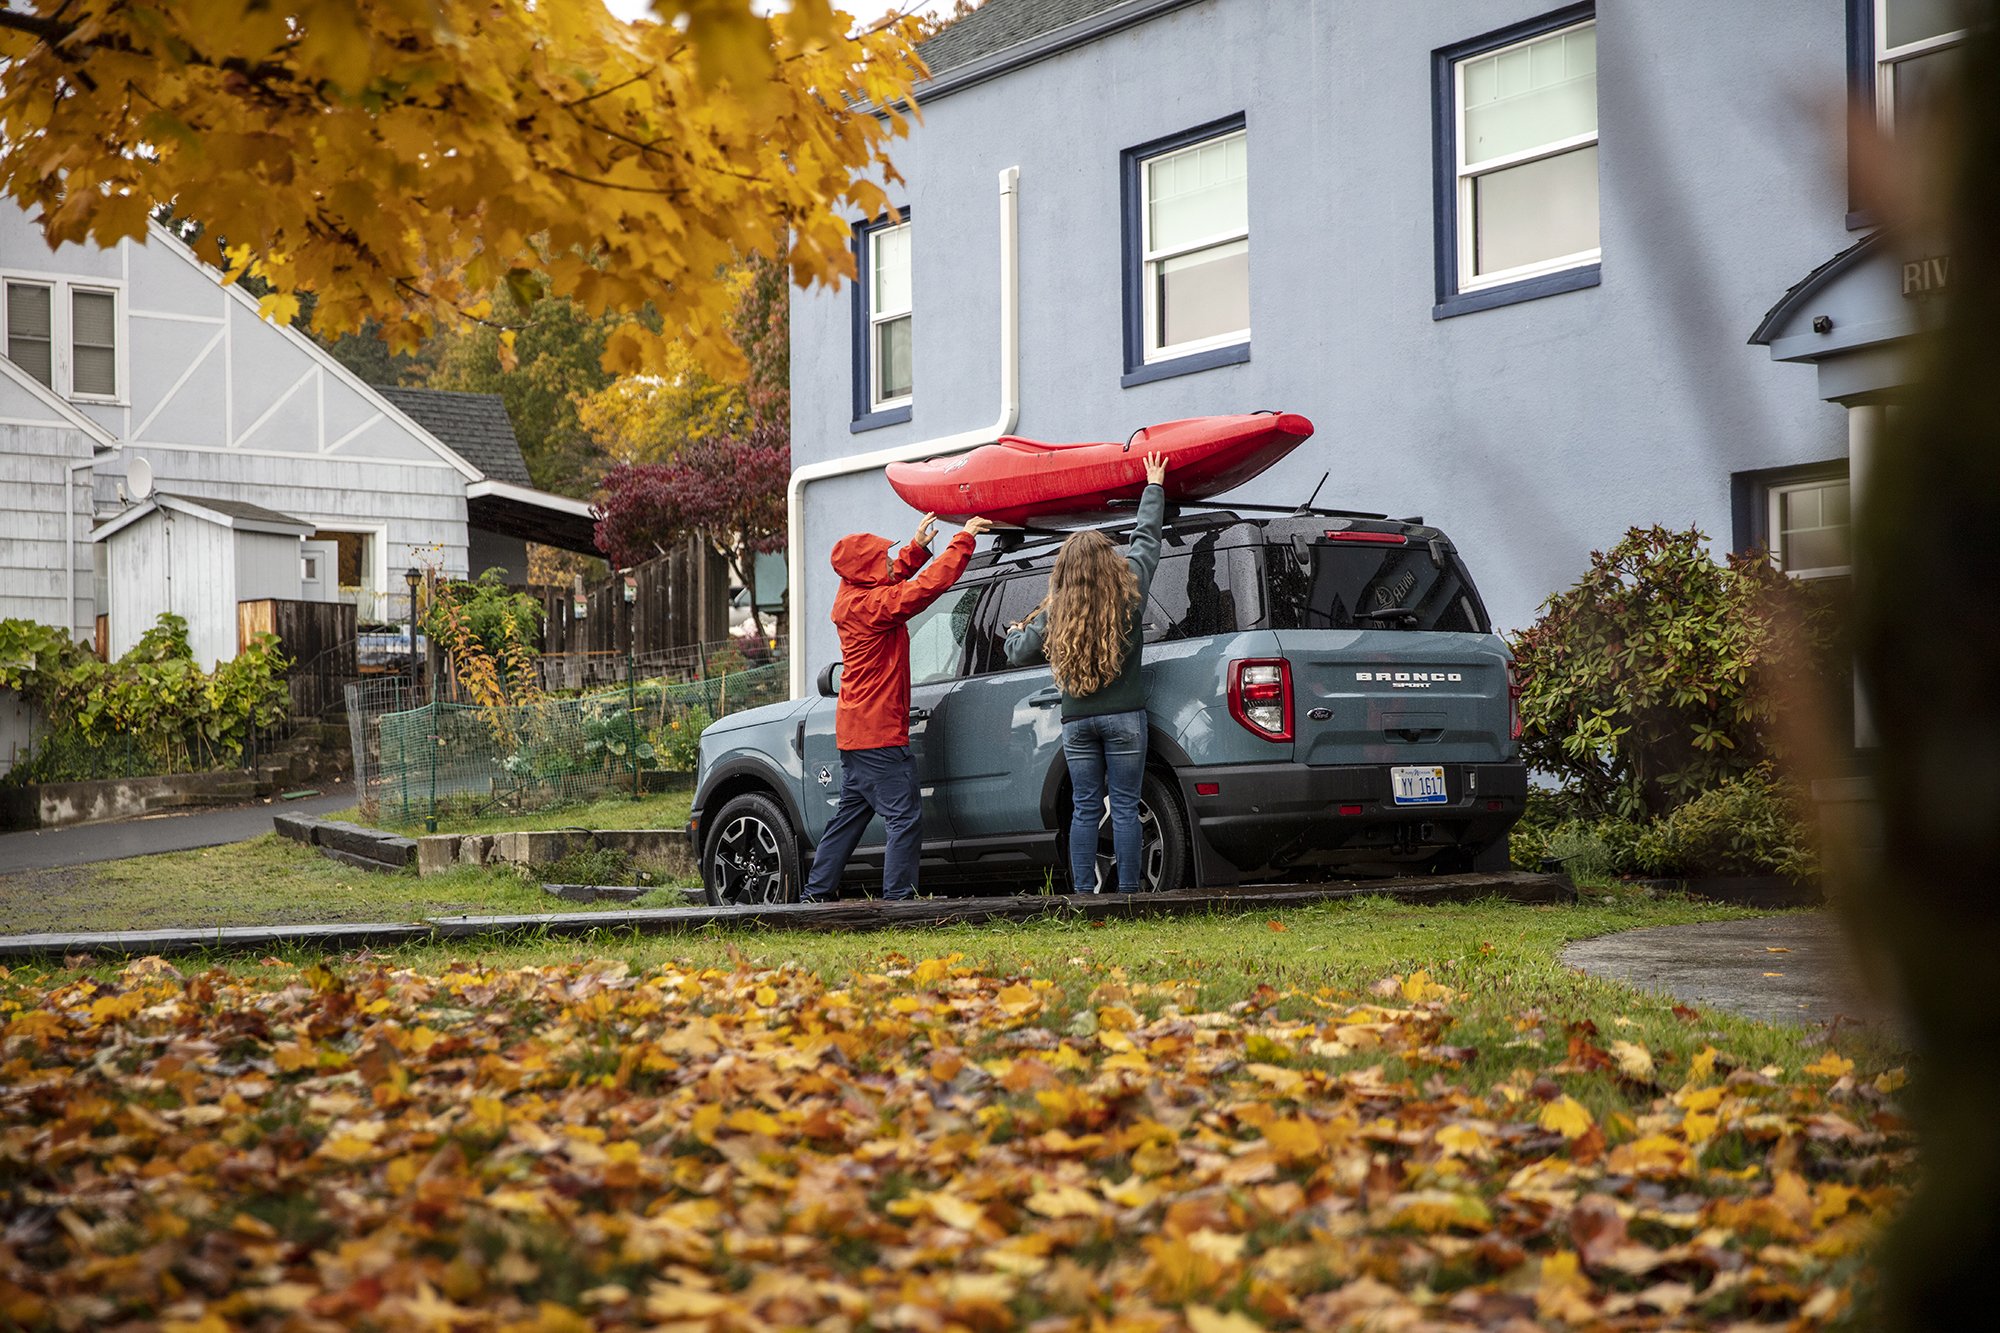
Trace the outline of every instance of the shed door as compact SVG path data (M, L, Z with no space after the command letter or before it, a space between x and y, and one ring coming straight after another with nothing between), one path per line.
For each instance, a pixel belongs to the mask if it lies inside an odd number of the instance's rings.
M307 601L332 601L338 598L338 543L333 541L318 541L306 540L301 543L301 598Z

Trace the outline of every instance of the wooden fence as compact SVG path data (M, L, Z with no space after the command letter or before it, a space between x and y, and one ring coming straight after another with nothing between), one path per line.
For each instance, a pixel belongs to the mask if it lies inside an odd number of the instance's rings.
M675 649L724 639L728 632L729 573L726 561L703 543L693 542L586 589L580 614L572 588L537 588L545 609L542 664L546 689L576 689L623 680L627 655L644 659Z
M291 716L294 721L321 716L344 703L343 687L358 676L356 608L352 603L293 600L265 599L237 603L239 653L258 632L275 633L286 656L293 660L285 675L291 696Z

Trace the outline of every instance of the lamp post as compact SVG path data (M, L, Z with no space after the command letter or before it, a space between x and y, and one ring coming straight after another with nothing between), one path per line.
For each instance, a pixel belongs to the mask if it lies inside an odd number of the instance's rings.
M410 682L412 694L411 707L417 706L419 683L419 662L417 652L417 633L418 593L423 574L413 565L407 569L404 576L409 592L410 639Z

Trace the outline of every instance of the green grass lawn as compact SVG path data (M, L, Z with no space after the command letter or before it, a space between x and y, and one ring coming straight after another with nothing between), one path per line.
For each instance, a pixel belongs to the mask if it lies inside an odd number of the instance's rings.
M420 879L414 872L374 873L334 861L311 849L269 833L248 842L0 877L0 933L18 933L366 921L409 922L433 915L542 912L590 909L551 898L531 879L510 869L467 867ZM662 891L641 900L641 905L680 905L678 892Z
M692 793L684 790L646 795L635 801L629 795L607 797L594 801L535 811L491 810L475 814L441 811L437 833L482 833L580 828L597 829L653 829L685 827L689 816ZM422 818L406 823L385 808L373 822L364 818L358 807L336 813L330 817L392 830L412 837L426 832Z

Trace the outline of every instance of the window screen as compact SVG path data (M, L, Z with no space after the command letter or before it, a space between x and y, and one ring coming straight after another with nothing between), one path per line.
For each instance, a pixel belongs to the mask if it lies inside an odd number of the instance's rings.
M53 387L52 326L52 289L46 285L8 282L5 287L6 353L9 359L44 386Z
M76 394L111 396L117 393L115 335L116 300L113 293L104 291L76 290L71 293L72 301L71 335L73 347L72 392Z

